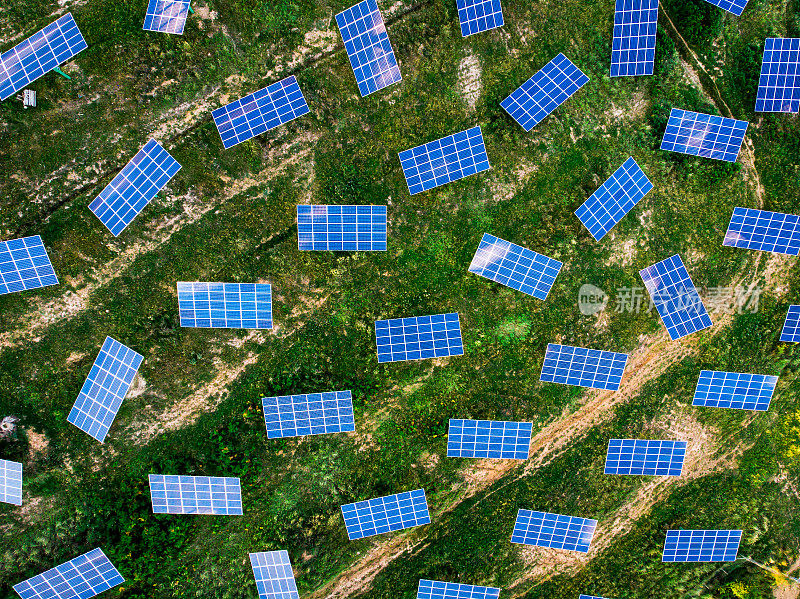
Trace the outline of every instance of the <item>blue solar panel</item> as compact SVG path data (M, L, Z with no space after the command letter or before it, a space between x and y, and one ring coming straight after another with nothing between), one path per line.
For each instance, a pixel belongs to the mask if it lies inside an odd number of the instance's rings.
M731 162L736 161L749 122L673 108L671 112L661 144L659 149Z
M299 599L297 588L288 552L283 550L268 552L250 553L249 557L255 578L260 599Z
M562 266L561 262L489 234L485 232L469 267L469 271L542 300L546 299Z
M224 148L229 148L304 115L310 111L295 77L291 76L212 111L212 116L221 138Z
M487 587L472 585L421 579L418 586L417 599L498 599L500 591L500 588Z
M677 254L669 258L641 270L640 274L656 308L670 336L673 341L690 334L711 326L712 322L692 281L681 259Z
M605 599L605 598L598 596L588 596L590 595L581 594L579 597L579 599Z
M342 391L286 396L264 397L262 401L268 438L278 438L355 431L351 391Z
M38 235L6 241L0 241L0 295L23 291L57 284L58 280L43 244L42 238Z
M739 207L735 207L723 243L726 246L792 255L800 254L800 216L789 214Z
M242 515L243 511L239 478L225 477L182 476L149 474L149 482L153 513L186 514Z
M0 502L3 502L18 505L22 505L22 476L23 472L22 463L0 459Z
M375 0L363 0L363 1L337 14L336 20L362 97L400 81L401 75L386 29L384 22Z
M470 129L400 152L399 157L410 194L414 195L436 187L489 169L490 166L480 127Z
M87 599L123 583L124 579L99 547L47 571L17 584L13 588L22 599Z
M800 342L800 305L790 305L784 325L781 334L780 341L785 342Z
M112 180L89 206L90 210L95 214L114 236L118 236L182 167L157 141L151 139L145 145Z
M778 376L703 370L700 374L694 396L693 405L698 406L767 411L778 380Z
M540 381L617 391L619 388L628 356L627 354L555 344L547 345Z
M708 2L737 16L741 15L749 0L705 0Z
M800 110L800 38L766 38L755 108L755 112L790 112L795 113Z
M75 403L68 416L68 421L99 441L103 442L144 357L110 337L106 337L105 341L95 361Z
M630 157L575 211L576 215L598 242L654 187L653 185L632 157Z
M449 424L447 453L448 457L515 459L523 460L528 458L532 431L532 423L524 422L450 419Z
M143 26L143 30L182 35L189 10L190 0L149 0L148 6Z
M588 82L589 78L569 60L563 54L559 54L501 102L501 107L505 110L527 131L531 129Z
M465 37L485 31L503 26L504 22L501 3L500 0L457 0L457 6L461 28L462 37Z
M177 282L181 327L218 328L273 329L271 288L270 284L260 284L205 282Z
M649 75L653 74L659 0L616 0L614 31L610 72L611 77Z
M0 100L4 100L42 76L70 59L84 49L88 47L71 13L67 13L9 50L0 55Z
M463 346L458 313L449 313L429 316L411 317L376 321L376 344L379 363L459 355L463 355Z
M343 505L341 507L349 539L353 540L431 523L424 490L418 489L413 491L401 493Z
M736 560L742 532L741 530L668 530L661 562L727 562Z
M299 250L318 251L387 251L387 206L373 205L297 205L298 241Z
M614 475L645 475L668 476L681 476L687 445L686 441L626 439L610 439L608 447L604 473Z
M597 524L596 520L550 513L520 509L518 513L511 539L511 543L515 543L577 551L587 553Z

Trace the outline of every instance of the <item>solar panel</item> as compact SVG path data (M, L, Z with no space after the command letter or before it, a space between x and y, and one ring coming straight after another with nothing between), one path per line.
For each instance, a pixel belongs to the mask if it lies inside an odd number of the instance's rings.
M778 380L777 376L743 373L703 370L700 374L694 396L693 405L698 406L767 411Z
M149 0L148 6L143 26L143 30L182 35L189 10L190 0Z
M0 55L0 100L5 100L24 87L70 59L84 49L88 47L71 13L67 13L55 21Z
M218 328L273 329L271 288L270 284L263 284L204 282L177 282L181 327Z
M250 560L257 586L260 599L299 599L297 588L288 552L283 550L269 552L249 553Z
M610 72L610 77L649 75L653 74L659 0L616 0L614 31Z
M428 190L489 169L490 166L480 127L476 127L400 152L399 157L410 194L414 195Z
M525 422L450 419L449 424L447 453L448 457L515 459L523 460L528 458L533 423Z
M741 530L668 530L661 562L727 562L736 560L742 532Z
M673 341L690 334L711 326L712 322L692 281L680 257L675 255L641 270L640 274L656 308L670 336Z
M418 586L417 599L497 599L501 590L497 588L463 584L437 581L421 579Z
M110 337L106 337L99 353L68 416L68 421L102 443L107 434L142 361L143 356Z
M13 588L22 599L87 599L125 582L125 580L111 563L100 548L96 548L67 562L15 585Z
M463 355L463 346L458 313L450 313L429 316L411 317L375 321L378 363L410 360L414 360L457 355Z
M644 475L667 476L681 476L687 445L686 441L626 439L610 439L608 447L604 473L614 475Z
M182 167L156 140L150 139L112 180L89 206L91 210L116 238Z
M735 207L723 243L726 246L792 255L797 255L800 251L800 216L789 214L739 207Z
M341 507L349 539L353 540L431 523L424 490L418 489L413 491L401 493L343 505Z
M212 116L225 149L229 148L295 119L310 112L309 108L294 75L284 79L212 111Z
M755 112L790 112L795 113L800 110L800 38L766 38L755 108Z
M661 144L659 149L731 162L736 161L749 122L673 108L671 112Z
M706 0L706 1L735 15L740 16L747 4L748 0Z
M315 251L387 251L387 207L378 205L297 205L298 234L298 250Z
M605 598L598 596L588 596L590 595L581 594L579 597L579 599L605 599Z
M501 107L509 113L525 130L529 131L589 81L588 77L566 57L560 53L527 81L501 102Z
M238 515L243 515L240 482L240 478L225 477L184 476L149 474L149 482L153 513L188 514Z
M587 553L597 524L597 520L588 519L543 512L520 509L518 513L511 539L513 543L577 551Z
M337 14L336 20L362 97L400 81L401 75L386 29L384 22L375 0L365 0Z
M469 271L501 284L535 297L542 300L546 299L563 264L558 261L523 247L486 233L485 232L469 267Z
M632 157L630 157L575 211L576 215L598 242L654 187L653 185Z
M343 432L355 430L351 390L287 396L266 397L262 399L267 435L269 439Z
M547 347L540 379L540 381L615 391L619 388L628 356L627 354L550 343Z
M10 503L16 505L22 505L22 463L0 459L0 502Z
M457 0L457 6L461 28L462 36L465 37L485 31L504 26L504 22L501 3L500 0Z
M800 305L790 305L788 311L787 315L781 334L780 341L785 342L800 342Z
M42 238L38 235L14 239L7 241L0 241L0 295L23 291L57 284L58 280L43 244Z

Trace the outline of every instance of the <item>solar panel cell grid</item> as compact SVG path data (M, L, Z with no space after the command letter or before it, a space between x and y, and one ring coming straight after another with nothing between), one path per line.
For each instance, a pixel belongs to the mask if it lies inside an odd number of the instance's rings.
M416 490L344 505L341 508L349 538L353 540L426 524L430 523L430 519L424 489Z
M681 476L687 445L685 441L627 439L611 439L609 443L604 474L617 475L645 475L668 476Z
M148 6L143 26L144 30L154 31L173 34L182 35L189 10L190 0L149 0Z
M660 148L665 150L731 162L736 161L748 124L747 122L738 120L673 108L670 115Z
M787 316L782 330L780 340L783 342L800 342L800 305L791 305L788 310Z
M497 588L421 579L418 586L417 599L497 599L501 590Z
M796 215L739 207L735 207L723 243L726 246L791 255L798 255L800 251L800 216Z
M273 328L272 317L271 285L266 284L223 283L214 282L177 282L180 319L182 327L217 328L269 329Z
M154 513L187 514L243 515L242 506L240 479L231 477L214 477L163 475L149 474L149 481L153 511Z
M267 397L262 399L268 438L278 438L355 431L351 391L341 391L288 396Z
M378 363L408 360L413 360L458 355L463 355L463 346L458 313L443 314L375 321Z
M249 557L255 578L260 599L299 599L297 588L288 552L284 550L256 553L250 553Z
M15 505L22 505L22 478L23 470L22 463L0 459L0 502L9 503Z
M87 599L123 583L124 579L100 549L96 548L69 561L20 583L12 587L22 599Z
M703 370L700 374L694 397L693 405L698 406L767 411L779 377L766 375Z
M597 524L597 520L521 509L518 513L511 539L511 543L516 543L583 552L587 553Z
M42 238L38 235L0 242L0 295L28 290L57 284L58 280L43 244Z
M755 112L790 112L795 113L800 110L800 38L766 38L755 108Z
M725 10L737 16L741 15L749 0L705 0L709 3Z
M540 377L540 381L617 391L620 385L626 363L628 358L627 354L555 344L548 344Z
M598 596L592 596L581 594L579 597L579 599L605 599L605 598Z
M453 457L512 459L524 459L528 458L533 423L523 422L451 419L449 423L447 456Z
M736 560L742 532L741 530L668 530L666 537L662 560L664 562L727 562Z
M610 76L624 76L652 75L653 71L659 0L616 0L614 32Z
M371 205L348 205L344 206L326 205L297 205L298 234L298 246L300 250L320 251L387 251L387 206Z
M461 28L462 37L464 37L503 26L504 22L503 17L502 8L500 0L457 0L457 6Z

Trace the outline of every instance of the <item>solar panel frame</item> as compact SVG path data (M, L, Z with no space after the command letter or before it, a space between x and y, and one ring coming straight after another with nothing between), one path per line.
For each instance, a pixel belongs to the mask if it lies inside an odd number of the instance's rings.
M74 598L87 599L125 582L124 578L108 559L100 547L88 552L17 584L13 588L22 599L69 599Z
M353 503L342 505L341 509L349 539L354 540L418 526L431 523L424 488Z
M529 456L530 444L532 432L532 423L528 422L502 421L459 419L449 419L447 450L447 457L510 459L526 460Z
M730 162L736 162L749 122L719 116L672 108L660 147L661 150L670 151Z
M696 406L761 411L767 411L778 380L777 376L719 371L702 370L699 376L692 405Z
M297 205L298 239L298 250L303 251L387 251L387 207L380 205Z
M712 321L680 257L677 254L639 271L640 275L651 298L672 340L674 341L685 336L712 326Z
M218 477L148 474L153 514L160 514L239 515L243 515L240 479L235 477Z
M780 340L782 342L800 342L800 305L790 305L787 314L781 333Z
M633 158L629 157L574 213L588 230L595 240L599 241L634 208L639 201L653 189L652 183Z
M23 483L23 463L2 459L0 459L0 502L7 503L19 506L22 505Z
M58 284L59 282L43 243L42 238L38 235L34 235L0 242L0 295L30 290Z
M224 328L273 329L271 284L264 283L181 282L177 282L177 289L181 327L194 328Z
M468 271L541 300L546 299L563 265L561 262L490 234L484 233L468 269Z
M426 316L409 317L376 321L375 326L377 354L379 363L463 355L463 342L461 334L459 316L456 312Z
M659 0L616 0L610 73L610 77L652 75L654 64Z
M410 195L414 195L434 188L491 169L480 126L472 128L399 152L399 158Z
M466 37L503 26L504 22L502 8L500 0L456 0L461 30L462 37Z
M6 99L60 65L68 61L80 52L88 47L71 13L67 13L7 51L0 54L0 101Z
M339 391L283 396L263 397L262 404L267 434L269 439L355 431L351 390Z
M499 599L500 588L472 585L430 580L424 579L420 579L418 584L417 599Z
M628 359L628 354L550 343L547 347L544 359L540 380L546 382L615 391L619 389L626 364Z
M800 111L800 38L766 38L755 107L755 112L784 112L795 113Z
M292 75L218 108L212 111L212 117L225 149L228 149L311 112L295 76Z
M623 439L609 439L604 474L611 475L648 476L681 476L687 448L687 441L662 440Z
M588 82L589 78L562 53L560 53L501 102L501 107L527 131L529 131L573 95Z
M551 513L520 509L517 516L511 538L512 543L561 549L588 553L592 538L597 525L597 520Z
M723 242L724 246L797 256L800 251L800 216L796 215L741 207L735 207Z
M190 0L149 0L149 1L142 30L182 35L184 30L189 11L190 4Z
M740 16L744 10L749 0L705 0L713 5L723 9L737 16Z
M289 555L286 550L278 550L269 552L249 553L250 560L260 599L300 599Z
M667 530L662 558L662 562L728 562L736 560L742 533L741 530L681 530Z

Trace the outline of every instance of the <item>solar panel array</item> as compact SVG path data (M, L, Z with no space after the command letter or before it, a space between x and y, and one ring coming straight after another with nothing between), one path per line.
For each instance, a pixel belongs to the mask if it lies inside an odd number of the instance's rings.
M417 599L497 599L501 590L497 588L421 579L418 586Z
M790 112L794 113L800 111L800 38L766 38L755 108L755 112Z
M298 236L298 250L315 251L387 251L387 207L378 205L297 205Z
M698 406L767 411L778 380L777 376L743 373L703 370L700 374L694 396L693 405Z
M149 0L148 6L143 26L143 30L160 32L181 35L184 29L189 10L190 0Z
M332 433L355 430L351 390L287 396L264 397L262 402L268 439Z
M450 419L449 423L447 453L448 457L519 459L528 459L532 430L532 423L524 422L477 420Z
M100 548L96 548L82 555L15 585L13 588L22 599L87 599L125 582L125 580L111 563Z
M608 447L604 473L612 475L645 475L668 476L681 476L687 445L686 441L660 440L623 439L610 439Z
M749 0L705 0L708 2L737 16L741 15Z
M616 0L614 29L610 72L610 76L629 76L652 75L653 71L655 50L659 0Z
M240 478L225 477L185 476L149 474L149 481L153 513L188 514L238 515L243 515L240 482Z
M785 342L800 342L800 305L790 305L788 310L787 315L781 334L780 341Z
M727 562L736 560L742 532L741 530L668 530L661 562Z
M654 186L631 156L575 211L576 215L597 241L603 238Z
M560 53L527 81L501 102L501 107L509 113L525 130L529 131L560 105L581 88L588 81L588 77L567 58Z
M0 295L44 287L58 283L57 277L44 247L42 239L39 235L14 239L7 241L0 241Z
M800 254L800 216L789 214L739 207L735 207L723 243L726 246L792 255Z
M518 513L510 542L529 545L577 551L587 553L597 524L596 520L550 513L520 509Z
M377 353L379 363L409 360L414 360L457 355L463 355L463 346L458 313L450 313L427 316L411 317L375 321Z
M659 149L731 162L736 161L749 122L685 110L672 108L661 145Z
M414 195L436 187L489 169L490 166L480 127L476 127L400 152L399 157L410 194Z
M118 236L182 167L156 140L150 139L112 180L89 206L90 210L95 214L114 236Z
M401 493L343 505L341 507L349 539L353 540L431 523L424 490L418 489L413 491Z
M673 342L682 337L711 326L712 322L692 281L679 255L673 256L641 270L640 274L656 308Z
M311 112L294 75L284 79L223 106L212 111L212 116L225 149L227 149Z
M22 463L3 459L0 459L0 502L9 503L15 505L22 505L22 478L23 470Z
M627 354L550 343L547 347L540 379L540 381L616 391L619 388L628 356Z
M67 418L69 422L99 441L103 443L144 357L110 337L106 337L98 355Z
M503 26L504 22L501 3L500 0L457 0L457 4L462 36L465 37L485 31Z
M67 13L55 21L0 55L0 100L5 100L24 87L70 59L84 49L88 47L71 13Z
M248 554L250 559L260 599L299 599L299 596L288 552L283 550Z
M271 288L270 284L262 284L206 282L178 282L177 286L181 327L215 328L273 329Z
M375 0L365 0L337 14L336 20L362 97L400 81L401 75L386 29L382 16Z
M485 232L469 267L469 271L542 300L546 299L563 264L558 261L518 245L486 233Z

